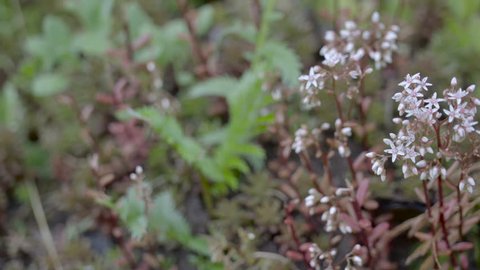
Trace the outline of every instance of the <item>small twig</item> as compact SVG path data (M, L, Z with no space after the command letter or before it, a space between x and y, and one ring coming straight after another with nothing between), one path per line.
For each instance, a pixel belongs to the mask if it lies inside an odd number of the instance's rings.
M53 263L54 270L63 270L63 268L56 249L54 242L45 214L40 198L37 187L33 179L32 181L27 181L26 185L29 196L32 209L35 218L41 234L42 241L47 251L47 252Z

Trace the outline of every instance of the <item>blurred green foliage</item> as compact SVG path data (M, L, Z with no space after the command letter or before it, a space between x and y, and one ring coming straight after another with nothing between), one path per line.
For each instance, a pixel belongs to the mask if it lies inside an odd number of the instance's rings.
M249 6L242 1L188 1L195 10L193 20L197 38L221 69L211 78L198 78L195 68L198 61L193 54L187 26L175 1L82 0L54 1L0 0L0 181L1 211L7 214L0 219L2 269L47 268L52 264L45 257L29 207L24 181L37 181L51 229L67 239L61 243L61 259L67 269L116 269L123 253L101 232L95 237L84 236L97 231L103 211L110 210L118 218L140 250L154 249L155 259L166 269L182 262L186 253L189 261L199 269L246 269L292 269L292 264L268 245L283 241L288 232L281 226L283 216L276 183L265 166L270 151L258 139L274 121L275 116L270 108L276 104L269 90L273 88L295 89L303 64L319 63L318 52L322 33L346 18L362 18L378 8L384 18L401 24L404 44L400 49L401 60L396 68L406 74L422 68L429 74L455 74L464 81L479 81L477 57L480 57L480 41L476 31L479 21L480 0L406 1L354 1L270 0L260 1L263 13L259 26L255 25ZM144 161L148 183L133 183L127 177L136 164L125 161L122 145L112 134L112 125L138 118L147 131L148 153ZM287 97L292 130L307 122L314 125L334 119L333 104L327 104L318 111L304 112L297 104L298 96ZM139 93L128 101L129 108L99 103L99 94L110 94L121 77L138 83ZM189 216L187 202L192 197L202 198L194 201L209 218L200 234ZM378 127L370 137L372 141L383 136L385 105L377 101L370 112ZM397 75L376 74L366 88L373 92L389 87L384 77L398 81ZM143 39L149 40L134 51L132 67L125 67L126 42L139 42ZM208 112L218 100L226 103L226 109L220 117ZM155 78L143 68L149 62L155 63L158 73ZM86 194L93 189L108 197L95 201ZM96 153L101 173L93 172L91 163ZM431 28L423 27L424 18L434 18ZM173 105L168 110L161 105L166 97ZM99 178L110 180L102 187ZM429 16L431 10L441 12L436 16ZM216 256L218 263L211 263L210 258ZM105 248L92 251L92 246ZM152 192L145 198L143 191Z

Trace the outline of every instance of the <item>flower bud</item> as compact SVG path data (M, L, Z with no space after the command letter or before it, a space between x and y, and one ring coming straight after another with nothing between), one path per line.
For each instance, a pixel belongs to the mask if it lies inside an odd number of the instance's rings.
M454 76L451 80L451 86L454 87L457 85L457 80Z

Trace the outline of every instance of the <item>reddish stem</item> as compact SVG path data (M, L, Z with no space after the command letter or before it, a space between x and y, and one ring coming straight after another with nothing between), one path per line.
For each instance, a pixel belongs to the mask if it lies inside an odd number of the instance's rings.
M446 222L444 214L444 199L442 179L441 174L437 177L437 184L439 200L439 221L444 238L444 240L448 249L450 252L450 262L451 264L455 269L456 265L456 259L453 252L449 249L451 248L448 238L448 231L446 227ZM441 151L442 147L442 143L440 133L440 126L435 124L434 128L437 141L438 151ZM438 164L441 165L442 161L440 157L438 160Z
M368 256L367 263L372 269L373 266L373 258L371 254L371 249L369 244L367 232L361 227L360 236L362 241L367 249ZM336 88L335 81L333 78L332 83L332 90L338 115L342 124L345 122L343 113L342 108L340 102L336 93ZM346 157L346 158L352 177L353 182L356 184L358 183L357 179L356 172L352 158L350 156ZM363 219L363 216L361 212L361 208L354 197L352 202L357 220L359 221Z
M303 256L303 261L307 269L312 269L308 260L307 255L301 248L301 242L296 231L291 213L291 205L287 205L285 208L286 217L284 222L286 223L288 227L293 240L296 246L298 252L300 252Z
M422 181L424 194L425 198L425 201L427 209L427 213L429 220L429 221L431 228L430 228L432 235L432 237L435 237L436 229L435 230L435 225L431 222L432 218L431 208L431 204L428 192L427 182L426 181ZM436 241L437 240L433 241L433 242L435 253L436 254L438 254L438 251ZM435 263L434 267L436 268L434 269L439 269L439 265L438 265ZM436 260L434 260L435 261L436 263Z
M442 179L440 175L439 175L437 179L437 183L439 199L439 208L440 206L439 213L439 223L440 223L445 242L447 246L448 250L450 250L451 246L448 239L448 231L446 227L446 222L444 214L444 209L443 190ZM453 252L450 252L450 261L453 267L456 267L456 260L454 255Z

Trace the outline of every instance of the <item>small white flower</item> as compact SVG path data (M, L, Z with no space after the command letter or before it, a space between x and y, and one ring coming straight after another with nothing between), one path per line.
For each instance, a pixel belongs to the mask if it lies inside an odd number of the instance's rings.
M451 83L450 83L452 87L455 87L457 84L457 80L454 76L451 80Z
M352 134L352 129L349 127L344 127L343 129L342 127L341 133L346 136L350 137Z
M378 23L380 20L380 16L378 12L376 11L372 14L371 21L374 23Z
M428 99L424 99L425 103L427 103L426 107L430 109L435 108L437 111L440 107L440 104L438 103L445 101L445 100L441 98L437 98L437 94L436 92Z
M352 259L353 263L357 266L361 266L363 265L363 261L361 257L356 255L352 257Z
M473 178L472 177L468 177L466 181L465 180L461 180L459 184L459 188L462 192L463 191L466 189L469 193L473 193L474 189L474 188L476 184Z
M328 42L333 42L335 39L335 32L330 30L328 31L326 31L325 34L324 39Z
M448 97L448 99L456 100L458 101L460 100L467 95L468 95L468 91L465 91L461 89L457 90L459 91L447 93Z
M397 158L397 156L401 156L405 155L404 148L402 145L398 146L393 143L390 139L384 139L384 143L388 145L391 148L389 149L384 150L385 153L387 153L391 154L392 158L392 162L396 162L395 161Z
M316 72L317 68L315 67L311 67L308 75L303 75L299 77L299 80L305 82L305 88L307 89L311 89L312 86L316 88L319 88L319 84L318 80L321 76L322 75Z
M143 174L143 168L140 166L136 166L135 171L136 174L139 175Z

